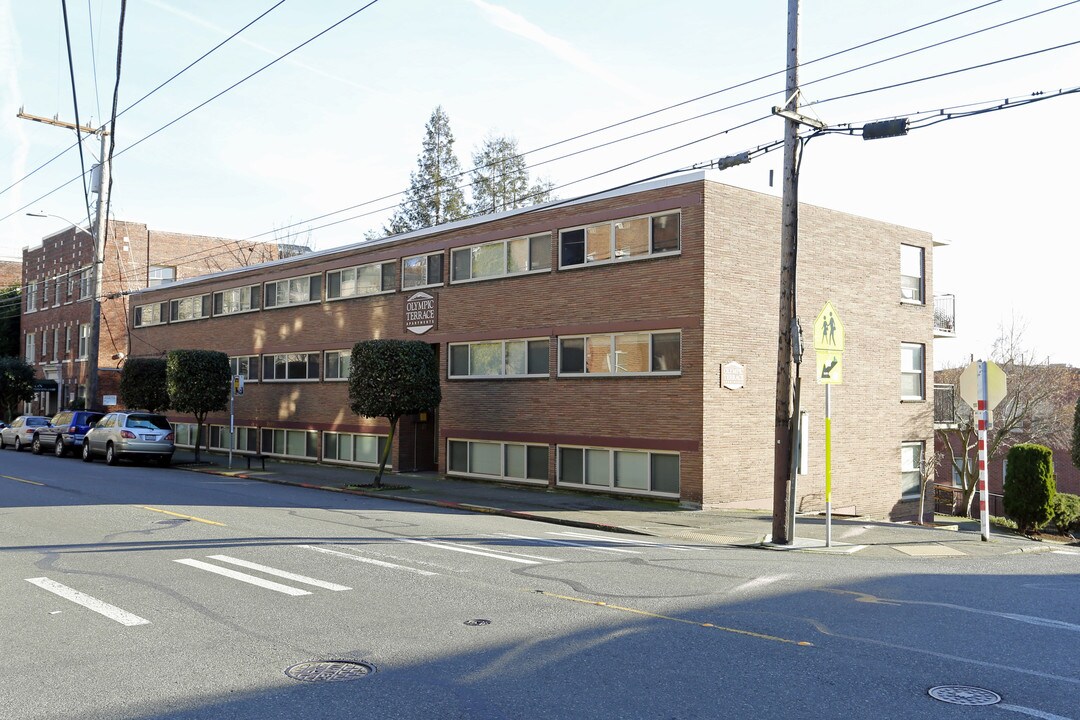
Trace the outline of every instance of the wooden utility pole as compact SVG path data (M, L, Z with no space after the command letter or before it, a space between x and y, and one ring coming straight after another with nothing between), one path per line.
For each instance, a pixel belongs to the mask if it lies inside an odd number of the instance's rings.
M112 137L110 132L101 127L95 129L88 126L82 126L52 118L48 118L27 114L21 108L16 117L59 127L75 130L90 135L97 134L100 138L101 142L96 209L96 216L92 231L94 243L92 269L90 334L87 350L87 394L86 401L88 410L96 408L99 383L100 305L100 301L103 279L103 268L104 246L106 235L108 198L110 174L109 161Z

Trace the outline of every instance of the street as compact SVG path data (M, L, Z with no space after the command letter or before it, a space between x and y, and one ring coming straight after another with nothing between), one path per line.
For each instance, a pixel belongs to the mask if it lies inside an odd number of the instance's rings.
M2 718L31 718L600 718L1080 718L1080 657L1073 651L1080 632L1080 549L996 557L871 558L738 548L609 533L155 467L91 464L8 451L0 453L0 644L3 648ZM927 691L938 686L974 686L1000 695L997 704L974 707L935 700ZM361 664L294 669L316 679L352 672L352 681L321 682L293 679L285 671L313 660ZM963 690L944 693L962 702L978 702L983 695Z

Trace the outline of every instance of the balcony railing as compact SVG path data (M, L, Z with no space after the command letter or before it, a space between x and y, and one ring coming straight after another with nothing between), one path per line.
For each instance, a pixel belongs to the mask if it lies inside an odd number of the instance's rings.
M946 427L953 426L957 423L956 410L956 386L947 384L935 384L933 389L934 397L934 423L936 427Z
M934 337L954 337L956 333L955 318L955 296L951 294L934 296Z

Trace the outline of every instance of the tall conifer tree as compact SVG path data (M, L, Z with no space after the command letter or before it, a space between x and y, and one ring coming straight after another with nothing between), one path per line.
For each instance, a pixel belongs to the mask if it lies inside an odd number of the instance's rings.
M437 225L464 217L468 211L464 194L458 186L462 181L460 164L453 150L454 138L450 128L448 116L441 106L437 106L427 124L421 153L417 160L417 170L410 175L410 184L404 198L384 230L389 235Z
M542 180L530 185L529 172L525 161L519 152L516 139L510 136L499 136L489 135L473 154L472 189L471 211L478 214L504 211L545 202L551 199L552 182Z

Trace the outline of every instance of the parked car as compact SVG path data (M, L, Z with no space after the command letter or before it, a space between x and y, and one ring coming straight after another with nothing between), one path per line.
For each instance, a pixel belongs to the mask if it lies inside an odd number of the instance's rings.
M154 458L162 465L170 464L174 449L174 434L171 426L164 416L146 412L134 412L127 411L109 413L103 417L85 434L82 446L82 458L84 462L92 462L95 456L103 456L107 464L114 465L122 458L139 459Z
M49 418L41 416L23 415L14 419L11 424L0 431L0 449L4 449L10 444L16 451L20 451L24 448L31 445L33 436L38 429L49 426Z
M70 410L60 412L51 419L49 426L37 429L32 438L32 451L36 454L40 454L46 450L52 450L57 457L64 457L70 451L76 454L80 452L84 437L89 428L103 417L103 413L81 410Z

